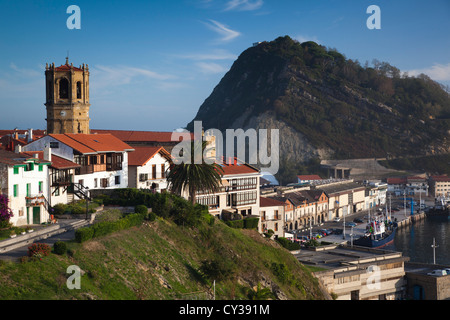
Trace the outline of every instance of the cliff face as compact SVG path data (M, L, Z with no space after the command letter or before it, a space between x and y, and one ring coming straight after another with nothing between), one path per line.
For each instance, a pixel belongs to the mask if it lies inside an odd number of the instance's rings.
M401 75L399 70L385 62L374 61L374 67L362 67L358 62L347 59L339 52L320 46L313 42L299 43L286 36L270 42L265 42L244 51L201 106L195 118L186 128L192 131L194 120L201 120L205 129L216 128L223 132L227 129L278 129L280 134L280 157L301 163L312 158L361 158L445 153L450 152L448 137L450 128L450 96L440 85L423 75L416 78Z

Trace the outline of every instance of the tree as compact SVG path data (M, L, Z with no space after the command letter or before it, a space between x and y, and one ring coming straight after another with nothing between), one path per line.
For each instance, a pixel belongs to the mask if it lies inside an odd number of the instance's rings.
M9 223L10 218L13 217L13 213L11 209L8 206L9 200L7 195L1 194L0 195L0 225Z
M261 288L261 284L258 282L257 286L253 288L249 288L247 292L247 293L249 300L262 300L275 299L274 295L270 289L271 288Z
M211 163L205 159L207 148L207 141L192 141L190 145L190 161L183 161L180 163L174 163L170 166L170 170L167 176L170 191L181 196L184 192L188 191L188 197L192 204L195 204L197 192L213 193L219 191L221 184L221 179L223 175L223 170L221 166L216 163ZM193 161L197 154L201 154L202 158L201 161Z

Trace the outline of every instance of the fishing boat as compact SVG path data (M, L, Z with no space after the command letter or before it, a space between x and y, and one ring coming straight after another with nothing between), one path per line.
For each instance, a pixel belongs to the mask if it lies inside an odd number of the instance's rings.
M354 240L354 245L367 247L374 248L380 248L392 243L394 240L397 227L397 223L393 222L387 222L387 220L378 219L374 219L368 223L366 228L366 232L363 236L358 239Z
M427 217L434 218L449 218L450 216L450 207L449 203L445 198L441 197L440 197L435 200L435 205L424 212L426 212Z

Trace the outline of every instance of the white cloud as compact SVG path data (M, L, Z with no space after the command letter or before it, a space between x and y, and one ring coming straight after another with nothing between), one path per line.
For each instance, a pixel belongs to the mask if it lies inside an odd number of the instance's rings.
M209 62L200 62L195 65L199 68L202 73L209 74L213 74L222 73L227 71L227 69L220 65L216 63Z
M263 4L263 0L257 0L253 1L247 0L231 0L229 1L228 1L226 6L225 11L233 10L246 11L251 11L259 9Z
M441 64L435 64L432 66L428 68L409 70L407 71L410 76L417 76L422 73L429 76L432 79L436 81L450 81L450 63L449 63L445 65Z
M320 44L320 42L317 38L316 36L300 35L298 35L293 38L301 43L309 41L313 41L319 44Z
M207 26L209 28L217 33L222 36L220 39L221 41L226 42L230 41L242 34L241 33L237 31L232 30L228 27L221 23L214 20L209 19L210 23L205 23Z
M169 80L177 77L167 74L162 74L146 69L127 66L108 66L98 65L90 68L91 73L96 79L96 83L101 86L105 86L118 85L128 84L137 79L141 77L149 79L160 80Z
M181 58L197 61L200 60L236 60L238 56L225 50L214 50L213 52L207 53L192 54L178 55L177 56Z

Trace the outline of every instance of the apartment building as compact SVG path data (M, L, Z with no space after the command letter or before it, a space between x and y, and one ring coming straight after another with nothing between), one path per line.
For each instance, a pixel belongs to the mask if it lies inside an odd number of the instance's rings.
M50 162L44 160L40 160L37 154L31 156L24 154L16 153L0 149L0 183L1 193L8 196L9 202L9 207L12 211L13 215L9 221L15 226L35 224L40 224L49 220L49 205L48 201L49 197L48 179Z

